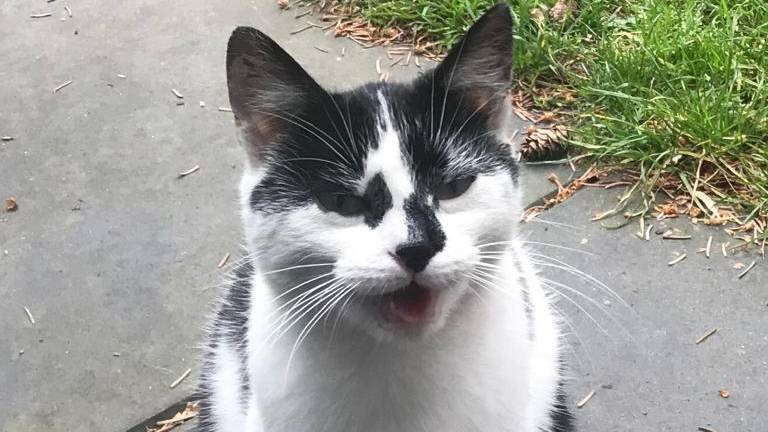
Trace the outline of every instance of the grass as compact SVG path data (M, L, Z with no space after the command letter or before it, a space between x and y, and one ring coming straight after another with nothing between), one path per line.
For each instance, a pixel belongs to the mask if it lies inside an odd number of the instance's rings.
M640 174L642 188L650 195L662 190L672 197L687 197L692 205L711 217L719 216L718 206L731 206L740 215L752 218L768 216L768 3L762 0L720 1L666 0L625 1L617 0L569 1L572 7L563 20L553 19L549 13L555 1L522 0L510 3L516 15L515 69L520 86L533 92L540 107L560 113L570 123L569 147L602 163L629 168ZM441 50L451 46L494 0L358 0L351 2L357 12L378 27L404 29L411 34L427 35Z

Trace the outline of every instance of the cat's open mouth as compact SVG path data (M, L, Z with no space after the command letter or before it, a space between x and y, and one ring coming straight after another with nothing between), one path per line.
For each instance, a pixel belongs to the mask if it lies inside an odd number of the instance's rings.
M435 317L437 310L437 302L439 295L438 291L418 284L412 281L410 284L396 291L386 294L382 303L383 313L386 320L391 323L397 325L418 325L426 323L430 321Z

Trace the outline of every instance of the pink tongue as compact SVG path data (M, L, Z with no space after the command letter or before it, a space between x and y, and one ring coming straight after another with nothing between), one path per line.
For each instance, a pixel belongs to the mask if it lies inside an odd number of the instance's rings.
M421 323L429 320L433 318L435 314L436 294L433 290L428 289L413 283L407 287L392 294L387 307L387 314L390 321L411 324Z

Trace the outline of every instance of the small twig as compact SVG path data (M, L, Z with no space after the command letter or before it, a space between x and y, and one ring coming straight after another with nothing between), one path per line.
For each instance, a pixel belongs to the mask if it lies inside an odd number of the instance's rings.
M415 65L419 68L421 68L421 65L419 61L419 57L417 55L414 59Z
M33 326L34 324L35 326L36 322L33 316L27 306L23 306L23 308L28 319Z
M401 56L394 61L389 64L390 67L394 67L395 66L403 60L403 57Z
M300 28L289 33L292 35L294 35L302 32L314 27L313 25L307 25L307 26Z
M323 26L320 25L307 20L307 21L304 22L308 23L306 24L312 27L321 28L322 30Z
M345 47L342 47L341 50L341 57L344 57L345 55Z
M685 259L687 256L684 252L683 254L679 256L671 261L667 262L668 266L673 266L678 263Z
M644 234L644 238L646 241L650 241L650 234L654 226L655 225L651 224L646 228L646 230Z
M70 80L56 87L53 91L54 94L73 83L73 80Z
M576 404L577 408L579 408L579 409L583 407L593 398L596 393L593 389L581 400Z
M1 140L4 142L13 141L15 138L11 136L2 136L0 139Z
M752 262L743 272L738 275L738 279L742 279L744 276L754 268L757 262L758 261L754 260Z
M708 258L709 259L711 255L711 249L713 238L712 236L709 236L706 247L705 254L706 258Z
M381 57L377 58L375 65L377 74L381 75L382 74L381 65Z
M174 96L180 99L182 99L185 97L177 90L172 88L171 91Z
M716 328L714 328L696 340L696 345L698 345L700 344L716 333L719 330Z
M117 74L117 77L123 79L127 78L126 75L122 74Z
M168 386L172 389L174 388L184 380L191 373L192 369L190 368L189 368L179 377L172 383Z
M664 239L671 240L688 240L692 238L690 235L681 235L665 234L661 237Z
M403 66L408 66L410 63L412 57L413 51L408 51L408 52L405 63L404 62Z
M696 429L700 432L717 432L716 430L706 427L700 426Z
M295 16L295 19L298 19L303 17L311 13L311 9L309 9Z
M729 243L725 242L727 243L722 243L721 246L723 256L726 257L728 256L727 248L727 244Z
M33 14L29 16L32 18L43 18L52 16L52 13L48 12L49 13Z
M222 258L217 265L217 268L221 268L226 264L230 257L230 253L226 253Z
M71 8L67 5L65 5L65 9L67 12L69 17L71 18L73 15Z
M200 167L199 165L195 165L195 166L185 171L178 174L177 178L180 179L194 173L198 171Z
M232 112L232 109L228 107L224 107L220 106L218 107L218 111L225 112Z
M314 46L315 49L324 53L328 53L330 52L326 49L320 47Z

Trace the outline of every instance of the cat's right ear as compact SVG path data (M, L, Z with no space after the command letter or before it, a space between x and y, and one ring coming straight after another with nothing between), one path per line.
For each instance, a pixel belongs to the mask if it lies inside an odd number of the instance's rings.
M258 164L262 161L267 147L276 143L291 125L295 123L312 98L322 98L324 91L295 60L270 38L258 30L248 27L239 27L234 30L228 42L226 63L229 98L237 126L241 129L245 147L252 162Z

